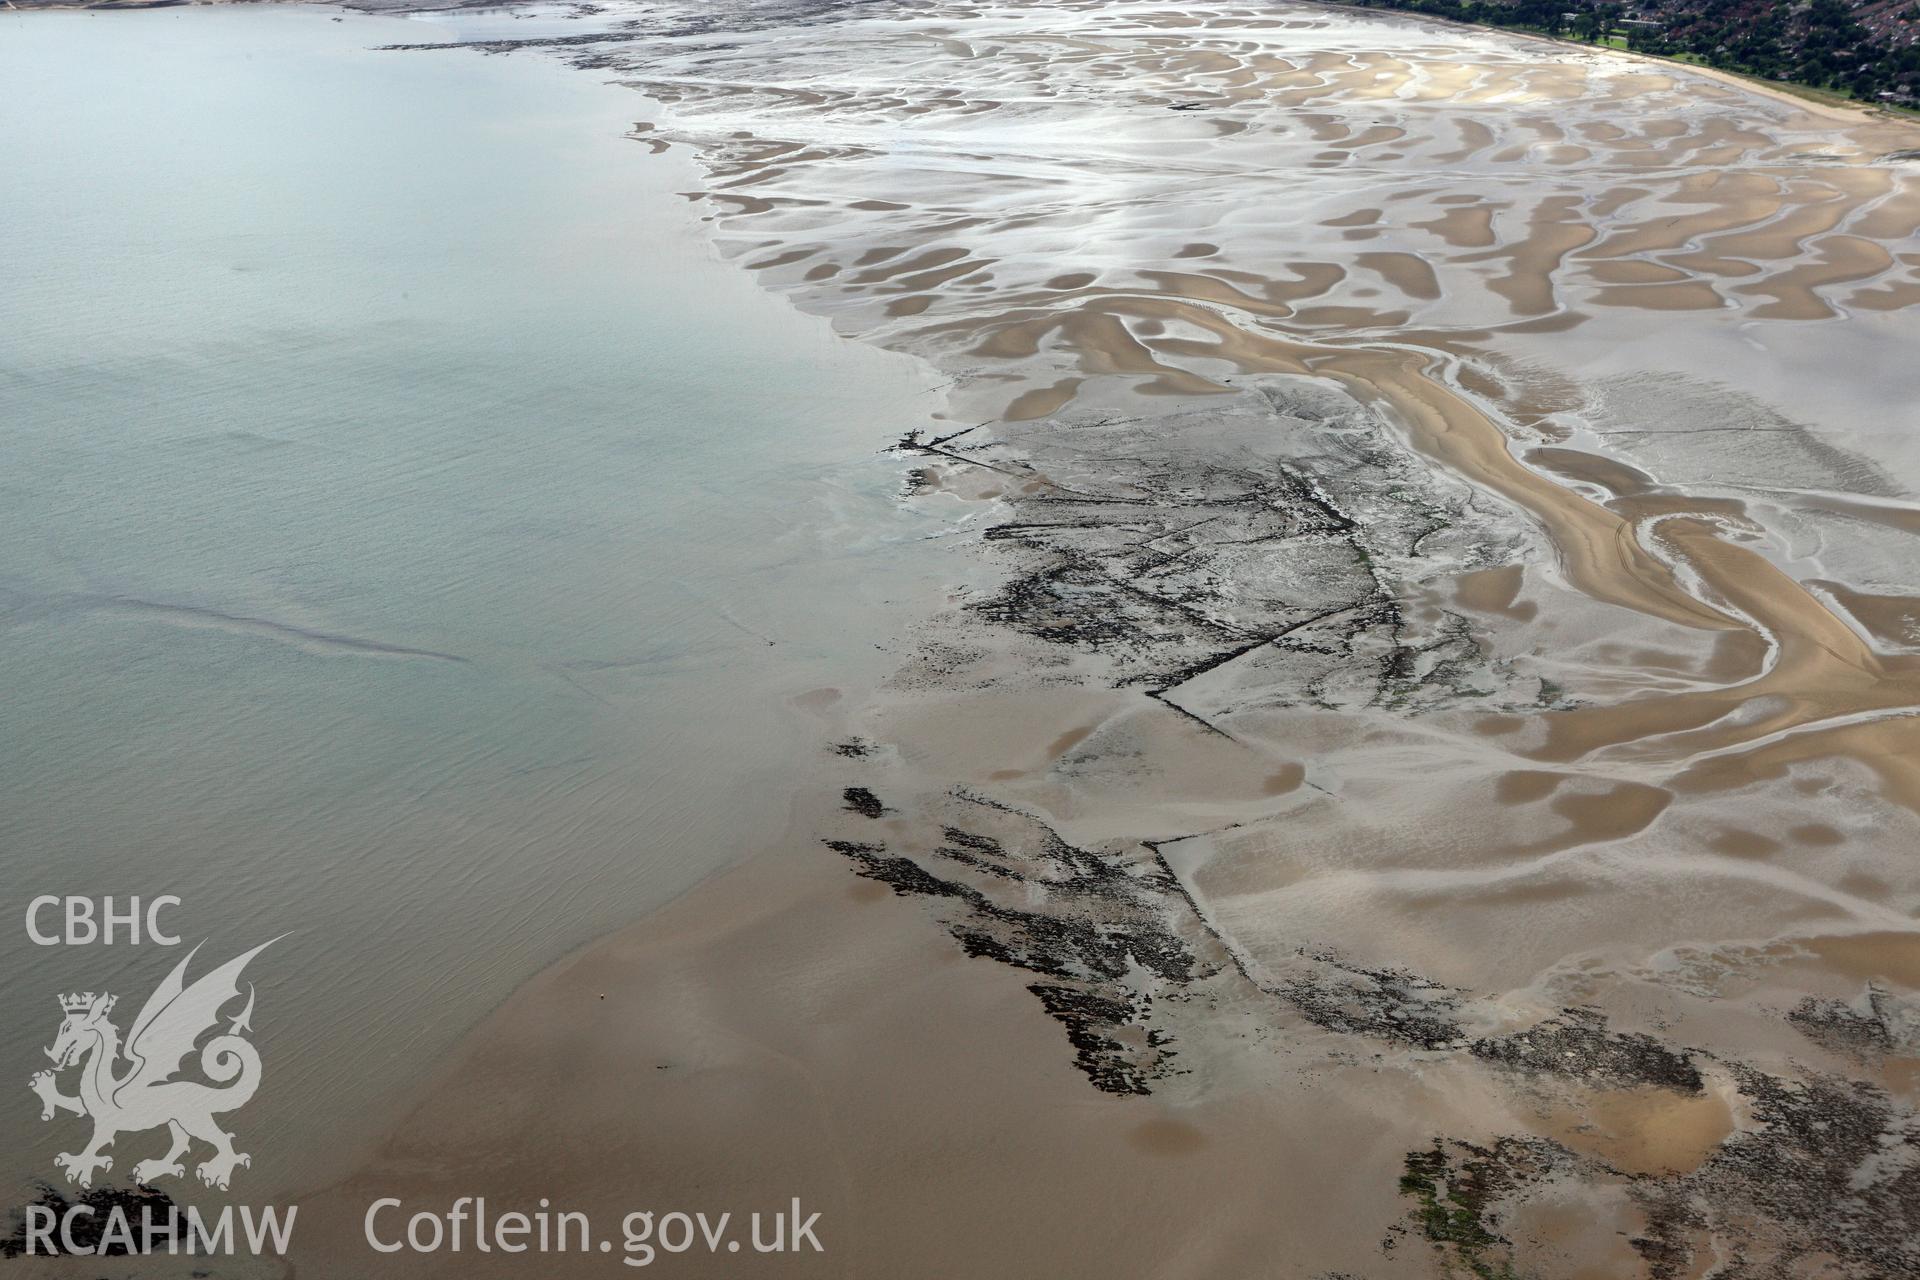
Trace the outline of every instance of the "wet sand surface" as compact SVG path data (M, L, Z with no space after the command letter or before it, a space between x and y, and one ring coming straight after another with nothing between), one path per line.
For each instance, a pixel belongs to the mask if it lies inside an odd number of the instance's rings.
M1913 342L1920 334L1920 129L1829 111L1673 68L1448 26L1295 6L933 3L606 9L554 49L656 103L635 137L693 153L709 180L693 192L721 249L802 308L951 375L949 428L898 441L909 501L967 514L993 581L957 591L883 690L825 742L844 794L801 802L781 848L531 984L495 1015L366 1173L327 1198L343 1214L376 1187L428 1203L461 1193L745 1209L799 1195L826 1211L827 1255L762 1263L800 1274L1898 1276L1920 1269L1920 928L1920 682ZM407 1274L478 1274L471 1259L408 1261ZM502 22L478 34L496 49L541 47ZM328 1275L344 1244L299 1269Z

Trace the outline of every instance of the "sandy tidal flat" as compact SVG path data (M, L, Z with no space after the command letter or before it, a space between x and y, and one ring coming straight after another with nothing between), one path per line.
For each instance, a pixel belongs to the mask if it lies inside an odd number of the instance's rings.
M1916 578L1920 129L1829 111L1668 66L1405 19L1282 5L930 3L607 8L547 48L646 95L637 139L695 155L714 241L768 286L862 339L925 358L953 378L948 428L898 441L910 500L967 513L997 577L924 624L912 656L829 744L844 791L800 804L783 847L523 991L484 1029L364 1182L470 1195L481 1162L520 1192L599 1159L588 1197L821 1200L834 1246L794 1274L1896 1276L1920 1268L1920 1174L1913 1107L1920 1054L1919 582Z

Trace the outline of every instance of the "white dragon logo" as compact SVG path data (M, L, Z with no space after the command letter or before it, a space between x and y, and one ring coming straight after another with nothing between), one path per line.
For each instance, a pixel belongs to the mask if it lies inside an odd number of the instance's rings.
M137 1162L131 1174L138 1185L185 1175L181 1160L195 1138L214 1147L214 1154L195 1170L206 1185L227 1190L235 1167L251 1165L249 1155L234 1150L232 1136L215 1123L214 1115L238 1110L252 1098L261 1080L259 1052L241 1033L250 1029L254 998L249 984L246 1005L224 1034L214 1036L199 1050L200 1069L214 1084L172 1078L203 1035L217 1026L221 1009L240 994L238 982L244 966L276 938L185 985L185 972L198 947L177 965L146 1001L122 1046L119 1030L108 1018L117 1000L112 994L77 993L60 997L64 1017L53 1045L45 1051L56 1067L35 1073L29 1085L43 1102L43 1121L62 1111L93 1117L95 1127L91 1142L80 1153L61 1153L54 1158L69 1182L90 1188L96 1170L112 1170L112 1158L101 1153L119 1134L168 1126L172 1144L164 1157ZM56 1073L83 1062L77 1097L60 1093ZM131 1065L120 1075L114 1070L122 1056Z

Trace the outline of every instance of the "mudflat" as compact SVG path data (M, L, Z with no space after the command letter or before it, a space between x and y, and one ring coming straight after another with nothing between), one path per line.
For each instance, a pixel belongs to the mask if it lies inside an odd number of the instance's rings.
M819 1208L826 1252L778 1260L792 1274L1894 1276L1920 1267L1914 1068L1920 1061L1920 754L1914 338L1920 337L1920 130L1653 64L1465 29L1308 6L939 3L650 9L636 26L610 8L567 36L483 41L496 51L554 52L645 95L638 139L694 155L713 243L771 288L858 338L926 359L952 379L946 426L896 440L908 501L962 513L991 572L921 624L893 675L818 746L834 791L801 795L779 847L523 988L474 1035L371 1165L315 1209L350 1234L371 1187L412 1198L568 1196L591 1208ZM407 1274L481 1274L504 1261L408 1256ZM676 1269L736 1275L726 1258L686 1254Z

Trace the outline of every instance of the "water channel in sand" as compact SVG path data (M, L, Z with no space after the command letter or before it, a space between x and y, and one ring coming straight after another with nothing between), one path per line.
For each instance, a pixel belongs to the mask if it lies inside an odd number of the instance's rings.
M839 331L929 361L955 380L949 416L900 444L919 506L975 512L997 580L956 591L827 757L828 784L766 858L535 980L464 1046L368 1168L317 1201L303 1272L367 1275L353 1236L368 1196L554 1195L612 1217L632 1205L756 1208L800 1193L826 1212L830 1255L790 1268L910 1274L1247 1274L1282 1257L1290 1274L1759 1274L1820 1260L1847 1277L1910 1273L1920 1226L1912 1110L1920 997L1915 559L1920 179L1910 124L1835 114L1669 66L1398 18L1294 6L1086 4L622 6L422 17L492 52L552 53L636 89L637 140L700 163L693 204L724 254ZM1463 1205L1473 1230L1427 1211Z
M923 356L959 379L950 423L904 443L921 495L986 505L999 585L965 594L863 714L845 814L817 819L842 863L930 913L961 946L943 961L900 938L900 910L768 867L710 891L521 995L448 1076L490 1081L506 1061L608 1106L726 1119L669 1128L653 1172L618 1161L623 1186L668 1189L677 1158L739 1194L831 1185L855 1259L880 1267L1059 1262L1073 1274L1220 1274L1284 1250L1293 1272L1393 1275L1505 1265L1571 1275L1753 1273L1818 1258L1860 1277L1910 1270L1920 1210L1912 1168L1916 971L1916 525L1920 173L1913 125L1821 109L1671 66L1398 18L1294 6L1087 4L772 5L584 15L559 53L659 103L635 136L698 157L716 242L770 287L868 341ZM670 1056L722 1028L735 1046L673 1087L597 1086L591 1068L541 1052L577 982L628 986L628 1049ZM884 1088L958 1145L937 1175L886 1143ZM992 1039L956 1067L911 1047L933 1007ZM941 1224L954 1195L1022 1224L986 1246ZM1073 1102L1042 1050L1046 1018L1065 1026L1054 1051L1120 1102ZM440 1099L368 1177L400 1170L455 1109ZM1438 1231L1419 1207L1454 1188L1489 1233ZM922 993L909 1009L875 1012L872 965ZM805 1081L810 1114L775 1116L754 1095ZM830 956L803 941L827 920L868 941ZM751 1131L769 1172L713 1165ZM781 1012L797 971L812 974L805 1025ZM734 918L726 963L692 921ZM539 48L500 22L480 34L495 50ZM656 1011L698 991L705 1019Z

